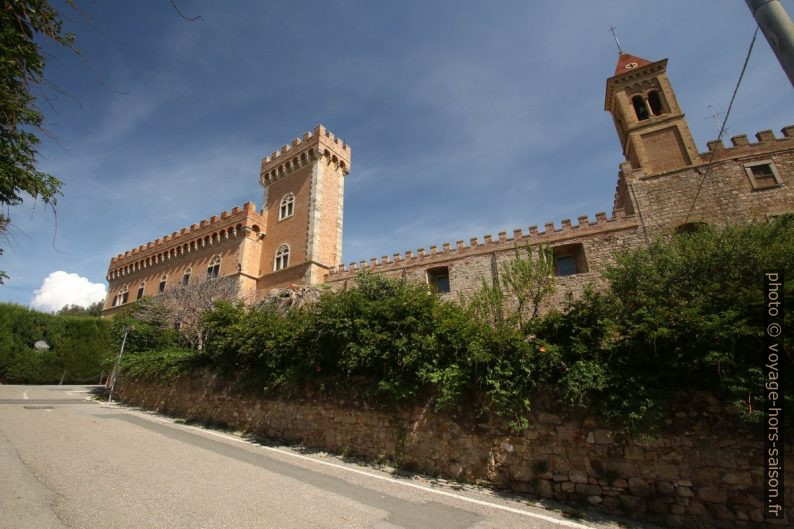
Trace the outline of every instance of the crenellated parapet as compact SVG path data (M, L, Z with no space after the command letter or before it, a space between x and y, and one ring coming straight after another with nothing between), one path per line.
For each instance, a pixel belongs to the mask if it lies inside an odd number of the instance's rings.
M794 125L790 125L781 129L782 137L778 138L771 129L755 133L756 142L750 142L746 134L731 137L732 146L726 147L721 139L707 142L707 151L700 154L704 163L712 159L716 161L756 155L761 155L776 152L790 148L794 149Z
M547 244L554 245L576 238L605 232L635 228L640 224L634 215L626 215L623 210L615 210L610 218L605 212L597 212L593 221L587 216L579 216L575 225L570 219L563 219L558 227L553 223L546 223L542 230L535 226L530 226L527 234L520 228L512 230L512 237L506 232L499 232L495 240L491 234L483 236L482 240L476 237L470 238L468 244L461 240L456 241L455 245L445 241L441 246L434 245L414 251L407 251L403 254L397 252L391 256L374 257L367 261L338 266L329 270L326 281L338 281L354 277L359 271L369 271L377 273L424 265L431 266L435 264L483 254L513 250L516 245L523 246L527 244L534 246Z
M265 187L272 183L317 160L333 165L345 174L349 173L351 166L351 149L345 142L326 129L323 125L318 125L313 131L307 132L279 150L266 157L262 161L260 172L260 184Z
M112 280L176 259L184 255L251 234L264 234L266 223L265 217L257 212L255 204L248 202L241 207L237 207L184 228L113 257L108 270L107 279Z

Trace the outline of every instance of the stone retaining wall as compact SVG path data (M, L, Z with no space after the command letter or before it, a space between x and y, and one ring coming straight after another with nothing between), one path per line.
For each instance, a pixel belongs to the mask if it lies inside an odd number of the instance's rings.
M280 400L236 392L230 384L208 373L200 372L168 384L122 379L116 389L121 401L185 418L216 422L257 436L280 439L335 452L388 460L407 469L424 471L471 482L483 482L546 498L590 504L603 510L680 527L765 527L762 511L762 483L763 447L760 436L743 428L708 396L702 396L669 419L666 432L657 437L614 434L590 418L564 419L546 412L533 413L531 428L516 436L498 420L483 421L435 413L426 406L391 413L360 403L313 399ZM785 506L790 518L794 508L794 448L787 446Z

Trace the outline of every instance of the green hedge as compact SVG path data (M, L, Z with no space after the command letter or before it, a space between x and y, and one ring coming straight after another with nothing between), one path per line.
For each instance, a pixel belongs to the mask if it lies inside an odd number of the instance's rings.
M65 382L98 382L101 373L112 359L109 322L96 317L57 316L34 311L19 305L0 303L0 379L5 383L43 384L59 382L65 370ZM47 351L36 351L32 345L39 340L45 340L51 348Z
M551 379L558 380L556 395L567 404L595 409L611 421L632 424L655 423L672 408L676 397L692 390L709 392L738 407L749 421L757 423L763 410L763 330L764 315L763 272L769 269L783 269L786 278L785 297L790 304L785 314L785 327L791 330L794 313L789 307L794 296L794 216L786 216L774 222L702 230L657 241L649 248L638 249L618 255L616 264L605 273L610 288L599 294L591 292L577 300L569 302L564 309L535 322L534 331L552 344ZM785 336L783 363L791 367L792 332ZM788 407L794 406L794 376L784 381Z
M515 428L526 427L532 396L543 392L561 413L582 410L596 413L615 426L641 430L658 424L680 395L702 389L740 407L749 421L757 420L762 394L763 270L780 267L787 274L786 297L794 300L794 218L788 216L768 224L733 226L719 230L705 230L660 240L650 246L620 254L605 275L610 285L600 293L589 291L545 316L533 319L519 328L504 317L505 324L484 321L474 308L444 300L420 284L361 274L354 289L323 293L318 303L283 315L267 305L248 307L223 301L203 316L204 350L190 352L165 328L160 335L154 322L142 323L126 368L139 376L171 377L202 364L266 392L281 394L306 388L340 397L353 393L384 405L426 403L430 398L438 409L464 408L478 413L492 411L509 419ZM794 376L786 381L789 406L794 405ZM792 311L788 310L786 324L791 329ZM785 349L791 350L790 332Z

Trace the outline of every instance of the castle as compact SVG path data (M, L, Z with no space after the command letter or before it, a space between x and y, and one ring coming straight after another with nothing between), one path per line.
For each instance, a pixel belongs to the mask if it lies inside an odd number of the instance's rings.
M102 315L111 316L126 304L180 285L216 277L234 277L244 294L268 292L271 288L325 283L343 289L361 270L417 280L442 293L468 293L478 288L483 278L496 277L501 263L514 257L516 244L547 245L552 248L559 297L600 281L600 273L617 250L648 244L658 234L741 219L766 219L794 210L794 126L785 126L779 139L769 130L758 132L753 143L745 135L733 136L729 148L720 141L709 142L707 152L699 152L666 73L667 59L653 62L621 52L614 75L606 81L605 110L611 114L625 159L620 165L611 216L597 212L594 219L581 215L575 224L565 218L558 227L549 222L542 230L534 226L492 236L406 252L343 266L341 262L344 179L351 169L351 148L320 125L262 160L259 180L265 191L262 211L249 202L111 258L108 273L109 288Z

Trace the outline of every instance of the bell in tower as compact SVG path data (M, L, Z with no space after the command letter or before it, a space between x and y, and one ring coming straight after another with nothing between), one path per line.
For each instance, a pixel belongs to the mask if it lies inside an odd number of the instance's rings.
M612 114L624 156L634 170L642 170L643 175L656 174L687 167L699 160L698 150L666 74L667 59L653 62L621 51L614 75L607 80L605 110Z

